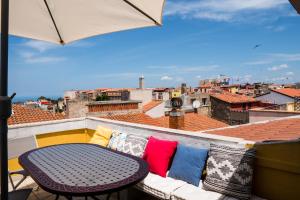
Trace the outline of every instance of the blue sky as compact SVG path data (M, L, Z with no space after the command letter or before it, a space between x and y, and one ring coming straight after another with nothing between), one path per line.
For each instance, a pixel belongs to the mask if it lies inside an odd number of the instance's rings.
M232 82L238 83L262 81L280 83L300 81L300 19L287 0L223 0L221 4L219 0L169 0L165 8L163 23L163 27L156 27L120 32L86 39L63 47L43 42L14 37L10 37L9 78L9 92L17 92L18 96L62 96L64 90L75 89L84 89L104 87L137 87L139 75L145 75L146 87L176 86L183 82L196 87L200 79L213 78L221 74L231 77ZM253 49L256 44L262 44L259 48Z

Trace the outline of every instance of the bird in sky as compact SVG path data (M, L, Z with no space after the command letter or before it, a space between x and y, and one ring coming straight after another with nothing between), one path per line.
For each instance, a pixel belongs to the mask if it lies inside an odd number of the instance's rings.
M262 46L262 44L258 44L254 46L253 49L260 48L258 47Z

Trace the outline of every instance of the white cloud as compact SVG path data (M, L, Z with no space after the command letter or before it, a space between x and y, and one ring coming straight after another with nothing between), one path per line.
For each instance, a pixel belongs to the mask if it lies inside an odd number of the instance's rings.
M274 54L269 54L271 57L277 60L288 61L300 61L300 53L293 54L281 53L272 53Z
M292 54L286 53L273 53L269 54L265 54L263 59L254 61L252 61L244 63L246 65L263 65L272 63L277 62L289 62L300 61L300 53L290 53Z
M290 76L294 76L294 72L290 71L285 73L287 74L285 75Z
M283 26L267 26L266 28L272 31L277 32L281 32L285 30L287 28Z
M30 63L34 64L35 63L43 63L58 62L66 60L66 58L64 57L48 56L40 56L32 52L21 52L20 54L22 58L23 58L26 63Z
M285 69L289 68L288 67L288 65L286 64L283 64L279 65L268 68L269 71L277 71Z
M203 77L201 75L197 75L196 77L197 79L201 79Z
M222 2L219 0L196 0L192 1L179 1L167 2L166 10L165 11L165 15L170 16L177 15L183 18L193 18L208 19L218 21L240 21L246 14L249 17L253 17L253 12L257 11L261 12L264 11L277 9L279 13L282 7L288 4L288 0L222 0ZM281 15L287 15L285 11Z
M169 76L163 76L162 75L161 80L165 81L169 81L174 79L173 78Z
M56 48L60 46L58 45L57 45L50 43L42 41L34 40L30 40L26 42L23 45L27 47L31 48L40 52L44 52L50 49Z

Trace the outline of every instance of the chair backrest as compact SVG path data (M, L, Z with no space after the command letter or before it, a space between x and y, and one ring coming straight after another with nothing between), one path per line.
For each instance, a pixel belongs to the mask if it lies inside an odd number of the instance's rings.
M8 159L10 159L18 157L22 154L30 150L37 148L37 144L36 137L34 136L30 136L30 137L14 139L9 140L8 143Z

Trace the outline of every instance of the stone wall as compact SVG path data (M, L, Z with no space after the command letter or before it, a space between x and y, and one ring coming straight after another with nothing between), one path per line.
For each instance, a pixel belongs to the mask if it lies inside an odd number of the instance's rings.
M210 98L211 104L211 117L224 122L227 123L229 123L230 115L230 104L222 101L212 97Z
M80 100L68 100L66 106L66 116L69 118L75 118L82 117L86 117L88 112L88 105L87 107L88 101Z

